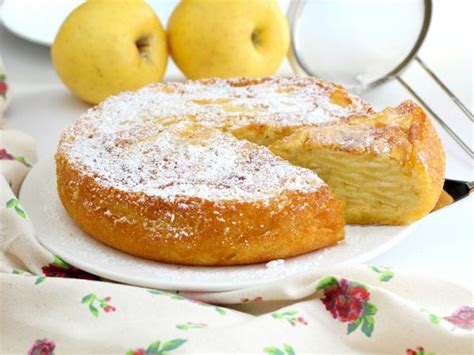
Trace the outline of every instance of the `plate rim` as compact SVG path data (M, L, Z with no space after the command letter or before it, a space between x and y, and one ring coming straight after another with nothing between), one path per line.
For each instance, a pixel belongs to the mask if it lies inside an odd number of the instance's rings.
M287 278L312 272L314 268L307 269L299 271L279 277L276 274L275 278L259 280L243 280L217 281L213 284L209 282L204 285L199 284L199 280L177 281L161 279L153 281L150 276L142 277L139 273L128 276L110 269L105 269L100 265L92 264L88 261L81 260L73 256L71 252L65 253L50 243L44 241L40 233L36 232L35 228L34 238L47 250L54 254L59 256L73 266L85 271L106 279L140 287L157 288L169 290L179 290L191 292L218 292L231 291L249 288L264 284L280 281ZM417 226L417 221L407 226L389 240L367 252L329 266L322 266L325 269L350 265L366 262L384 253L392 248L412 233ZM36 163L24 180L19 195L20 204L26 199L28 200L28 190L36 186L32 183L40 176L44 177L44 171L55 164L53 156L42 159ZM100 243L106 252L112 251L124 254L129 257L145 260L162 265L180 268L197 268L202 269L209 268L225 270L226 266L215 267L211 266L191 266L162 263L137 257L113 248L98 241L90 237L93 242ZM252 264L250 265L260 265L265 268L266 263ZM240 266L231 266L235 268Z

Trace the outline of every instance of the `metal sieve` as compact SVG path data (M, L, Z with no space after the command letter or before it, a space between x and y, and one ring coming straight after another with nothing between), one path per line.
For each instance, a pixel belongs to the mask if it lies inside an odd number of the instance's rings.
M429 106L400 75L410 62L415 60L431 78L453 101L470 120L474 122L473 114L448 88L417 54L429 30L432 14L433 0L291 0L287 13L291 38L289 60L295 74L320 77L325 80L339 83L356 92L361 92L392 79L398 80L440 124L472 159L474 154L470 146L461 139L440 116L435 113Z

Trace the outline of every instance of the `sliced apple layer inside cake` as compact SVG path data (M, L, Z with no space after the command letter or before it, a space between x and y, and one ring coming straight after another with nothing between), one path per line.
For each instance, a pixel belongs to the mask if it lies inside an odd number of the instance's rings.
M326 182L337 198L345 202L346 223L371 224L406 224L418 219L430 212L438 200L444 180L444 153L433 127L423 111L416 105L410 102L405 102L396 108L387 108L379 113L367 116L354 116L343 122L333 125L299 129L291 135L271 145L270 150L294 164L312 169Z

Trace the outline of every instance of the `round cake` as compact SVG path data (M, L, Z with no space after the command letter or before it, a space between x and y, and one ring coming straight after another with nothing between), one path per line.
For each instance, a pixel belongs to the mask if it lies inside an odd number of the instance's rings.
M62 134L56 156L57 182L60 199L73 220L92 237L112 247L137 256L168 263L191 265L233 265L255 263L290 257L336 244L344 238L345 215L352 222L368 224L404 224L424 216L434 205L441 190L444 173L444 157L441 145L430 122L417 105L408 102L395 110L376 112L366 103L339 86L313 78L276 77L260 79L214 79L150 85L134 92L125 92L112 97L88 111ZM316 175L321 174L330 187Z

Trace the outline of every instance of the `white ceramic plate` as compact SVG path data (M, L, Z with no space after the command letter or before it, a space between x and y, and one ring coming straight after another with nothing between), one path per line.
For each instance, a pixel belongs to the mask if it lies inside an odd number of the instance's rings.
M85 0L4 0L2 7L2 22L5 27L16 35L32 42L47 46L51 45L63 21L73 9L80 5Z
M275 267L268 267L264 264L230 267L193 267L173 265L146 260L123 253L94 240L76 226L72 221L63 207L57 195L54 159L40 161L32 170L24 182L20 194L20 201L34 224L38 240L46 248L76 267L105 278L134 285L164 289L196 291L222 291L243 288L277 280L293 275L324 267L366 261L386 251L412 232L415 225L401 227L385 226L346 226L346 240L335 246L325 249L289 259Z
M86 0L4 0L2 8L2 22L7 29L20 37L32 42L43 45L49 46L53 43L55 36L64 20L70 13L74 9ZM164 27L170 15L179 0L147 0L159 17Z

